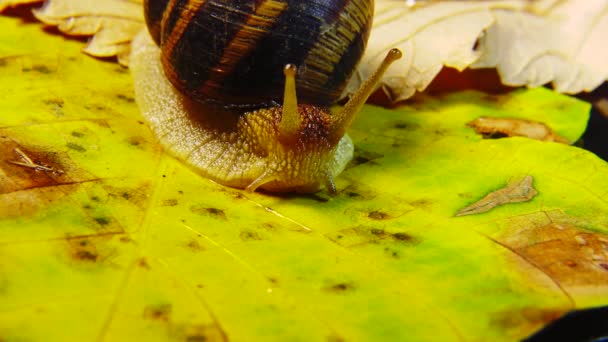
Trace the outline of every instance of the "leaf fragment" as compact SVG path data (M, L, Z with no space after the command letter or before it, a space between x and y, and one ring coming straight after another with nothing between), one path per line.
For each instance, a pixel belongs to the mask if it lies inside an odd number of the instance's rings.
M556 2L549 7L545 2L539 9L532 3L532 12L497 10L493 12L496 19L494 23L480 40L480 49L484 51L479 60L471 66L475 68L497 68L503 83L507 85L536 87L549 83L560 93L578 93L584 91L591 91L603 83L608 77L608 46L604 44L606 32L608 32L608 3L603 0L570 0Z
M536 196L538 192L533 185L534 178L530 175L526 175L521 181L513 183L505 187L490 193L477 202L458 211L455 216L461 216L485 213L498 206L511 203L527 202Z
M485 138L506 137L520 136L542 141L556 142L568 144L569 142L564 138L558 135L549 127L545 124L537 121L513 118L480 117L466 124L471 127L479 134Z
M117 56L120 64L128 66L128 58L130 51L130 42L137 32L144 28L142 4L140 0L127 1L121 0L87 1L48 0L42 8L33 11L36 18L48 25L56 26L63 33L75 36L93 36L82 51L92 56L101 57Z

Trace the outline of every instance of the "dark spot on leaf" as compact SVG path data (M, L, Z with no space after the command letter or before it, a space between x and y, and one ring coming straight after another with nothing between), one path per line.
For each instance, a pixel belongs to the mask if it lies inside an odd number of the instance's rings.
M441 136L444 136L448 134L449 132L448 130L444 129L437 129L433 130L433 132L435 135Z
M74 137L80 138L84 137L85 134L75 131L72 131L71 134Z
M347 341L342 337L337 335L329 335L331 336L327 336L327 342L343 342Z
M221 209L216 208L208 207L191 206L190 211L196 214L201 215L209 216L217 219L221 219L226 220L227 218L225 212Z
M606 263L600 263L599 266L605 270L608 271L608 264Z
M343 192L347 197L354 198L361 197L361 194L358 193L353 191L347 191Z
M74 254L75 258L80 260L87 261L95 262L97 260L98 256L98 255L90 251L82 250L83 251L78 251Z
M70 142L69 141L66 145L68 148L76 151L81 153L86 152L86 149L83 147L77 144Z
M333 236L329 236L330 239L340 245L346 247L358 247L370 244L392 243L395 244L412 244L417 243L417 240L409 234L402 232L391 233L381 229L375 228L371 228L364 226L356 226L358 227L349 228L338 231Z
M37 64L32 66L32 70L37 72L45 74L49 74L52 72L53 72L49 67L43 64Z
M141 208L143 208L148 199L148 195L150 188L150 184L145 181L136 187L117 187L109 185L104 185L104 189L107 193L109 197L114 198L120 198L128 201L132 203Z
M433 201L429 199L426 199L422 198L424 199L419 199L408 203L414 207L421 208L426 208L430 207L433 203Z
M372 235L377 236L383 238L387 236L386 232L384 230L380 229L371 229L370 232Z
M398 251L391 249L387 247L384 250L387 254L393 258L394 258L398 259L400 256L398 252Z
M378 195L373 189L365 187L365 186L359 183L353 182L348 186L338 193L340 194L338 195L345 196L350 199L354 199L362 201L367 201L372 200Z
M130 145L136 147L140 147L147 142L146 139L140 136L131 136L133 137L129 137L128 140L127 140Z
M145 319L169 322L172 309L172 304L159 304L161 305L149 306L145 307L143 315L144 320Z
M411 123L403 121L398 121L393 124L393 127L397 129L411 131L420 128L420 125L415 123Z
M84 108L88 110L105 111L107 108L104 106L100 104L94 104L90 105L85 105Z
M138 262L138 266L145 269L150 269L150 266L145 258L141 258Z
M50 98L52 99L47 99L43 100L43 102L44 104L54 106L59 108L63 108L64 104L64 100L59 98Z
M241 239L241 240L245 241L258 240L262 240L263 238L256 232L247 230L243 230L239 235Z
M399 232L397 233L392 234L392 235L395 240L402 241L411 241L413 240L412 236L402 232Z
M124 95L125 94L120 94L116 95L117 98L124 101L130 103L132 103L136 100L133 97Z
M97 245L87 238L77 238L67 237L66 240L68 244L68 252L72 260L82 263L87 264L99 262L107 256L102 257L98 248Z
M187 248L194 252L198 252L206 250L205 249L198 241L194 240L190 240L186 245Z
M196 342L211 342L228 341L228 337L218 324L200 324L196 325L175 326L171 328L171 336L177 341Z
M129 236L125 235L124 235L120 237L120 241L124 243L129 243L133 241Z
M323 289L326 291L336 293L342 293L348 291L354 290L356 288L353 282L341 282L341 283L333 284L328 286Z
M267 278L272 284L277 285L278 283L278 279L273 277L269 277Z
M386 220L391 218L391 216L384 212L375 210L375 211L370 212L368 215L369 218L375 220Z
M100 200L101 199L97 196L92 196L91 199L92 201L99 202Z
M103 226L107 225L111 222L110 221L108 218L104 217L94 217L93 219L99 224Z
M166 199L161 202L161 206L174 206L178 205L178 200L176 199Z

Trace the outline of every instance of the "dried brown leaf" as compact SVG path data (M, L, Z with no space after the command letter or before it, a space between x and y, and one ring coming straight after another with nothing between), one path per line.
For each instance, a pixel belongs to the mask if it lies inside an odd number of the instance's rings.
M59 30L69 35L80 36L93 36L83 51L93 56L100 57L118 56L119 62L124 65L128 64L128 56L130 52L130 42L136 33L144 27L142 4L141 0L108 0L100 1L48 0L42 8L34 11L34 15L43 22L49 25L57 26Z
M480 49L484 52L479 60L473 64L473 68L497 68L504 84L514 86L527 86L534 87L552 83L555 90L565 93L576 93L593 90L604 82L608 77L608 46L605 41L608 30L608 3L604 0L570 0L558 2L554 1L550 4L546 1L536 6L533 2L531 12L494 10L495 22L480 40Z
M533 184L533 176L527 175L521 181L513 183L501 189L491 192L480 200L460 210L456 214L456 216L462 216L482 213L487 212L496 207L506 204L524 202L528 201L535 197L538 193Z
M567 140L557 134L545 124L541 122L529 120L513 118L481 117L467 123L467 126L472 127L477 133L489 138L500 137L511 137L516 136L525 137L537 140L545 141L558 142L568 144Z

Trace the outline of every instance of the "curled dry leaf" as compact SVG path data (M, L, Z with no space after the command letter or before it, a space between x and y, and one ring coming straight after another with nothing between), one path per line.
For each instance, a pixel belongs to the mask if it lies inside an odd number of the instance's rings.
M473 67L478 68L496 67L504 84L515 86L539 86L551 82L557 91L565 93L576 93L593 90L604 82L608 76L608 47L605 43L605 37L608 32L608 3L604 0L570 0L568 1L541 1L538 6L531 2L531 12L506 11L498 9L493 11L496 21L480 40L480 48L484 52Z
M378 0L376 4L376 14L368 48L356 75L350 82L344 93L352 93L370 74L379 61L383 51L396 46L404 51L406 57L389 70L384 78L383 89L390 99L397 101L403 100L426 88L445 65L460 70L470 67L479 68L497 68L504 84L516 86L538 86L552 82L558 92L573 93L593 90L608 78L608 48L601 40L608 31L608 3L602 0L588 0L494 1L438 1L422 6L408 8L403 1Z
M419 7L410 8L403 2L381 0L376 2L374 23L366 51L355 75L348 84L344 93L349 95L359 88L361 83L371 75L388 49L398 47L403 51L404 57L393 65L385 75L382 88L391 100L395 102L409 98L417 91L423 91L445 65L462 70L479 58L479 54L472 48L482 31L488 28L494 20L485 2L441 2Z
M471 127L478 133L487 138L508 137L518 136L525 137L537 140L563 143L568 144L567 140L553 132L547 125L541 122L529 120L512 118L480 117L466 124Z
M134 35L144 27L144 23L141 0L92 0L88 1L76 0L48 0L42 8L34 11L34 15L40 20L48 25L57 26L59 30L69 35L82 36L93 36L83 51L93 56L102 57L117 56L120 63L124 65L128 65L128 58L130 51L130 43Z

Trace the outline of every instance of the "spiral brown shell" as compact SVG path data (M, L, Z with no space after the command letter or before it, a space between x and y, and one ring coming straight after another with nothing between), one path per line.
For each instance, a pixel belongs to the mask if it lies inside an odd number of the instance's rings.
M363 54L369 34L373 12L373 0L152 0L145 0L145 13L150 33L162 49L161 59L166 76L176 88L189 97L201 102L216 104L226 107L256 108L282 102L284 84L283 67L287 64L298 65L297 86L299 103L304 103L325 106L336 101Z

